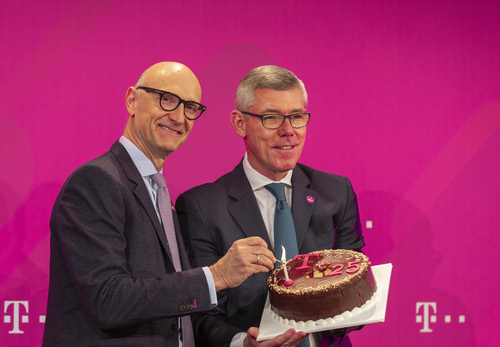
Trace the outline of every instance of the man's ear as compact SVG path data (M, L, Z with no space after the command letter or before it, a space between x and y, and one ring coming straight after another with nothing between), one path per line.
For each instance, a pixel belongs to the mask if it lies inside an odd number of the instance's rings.
M237 110L233 110L230 115L230 117L231 123L236 132L240 137L245 138L246 136L246 118L241 112Z
M126 107L130 116L133 117L135 116L135 112L136 112L135 108L137 97L137 92L136 88L132 87L129 87L126 93Z

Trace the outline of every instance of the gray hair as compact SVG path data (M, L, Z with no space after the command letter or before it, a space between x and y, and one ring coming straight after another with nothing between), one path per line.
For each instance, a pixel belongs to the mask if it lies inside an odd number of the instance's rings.
M247 111L255 103L255 97L254 93L259 89L267 88L277 90L288 90L296 88L300 88L305 106L307 103L307 94L303 82L292 72L283 68L273 65L266 65L252 69L240 82L236 90L235 103L236 110Z

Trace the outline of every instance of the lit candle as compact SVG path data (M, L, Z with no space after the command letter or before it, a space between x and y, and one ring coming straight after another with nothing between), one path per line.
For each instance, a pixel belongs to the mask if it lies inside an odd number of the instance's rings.
M286 252L284 246L282 246L282 261L285 277L285 283L284 281L285 286L289 286L293 284L293 280L290 280L289 278L287 269L286 264Z

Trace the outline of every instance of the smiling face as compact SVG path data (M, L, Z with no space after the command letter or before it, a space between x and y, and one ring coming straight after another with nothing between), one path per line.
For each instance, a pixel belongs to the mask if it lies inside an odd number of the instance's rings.
M187 119L184 115L184 107L183 103L173 111L166 111L161 108L159 102L160 94L150 93L135 87L130 87L127 92L126 101L128 111L130 116L125 130L124 135L140 149L155 165L159 171L163 166L167 157L184 143L193 127L193 121ZM201 102L201 88L195 75L183 64L166 62L157 64L148 69L141 77L137 86L149 87L174 93L184 100Z
M244 139L250 165L257 171L272 180L277 181L284 177L288 171L294 169L300 157L304 145L306 134L306 127L296 129L292 127L287 118L279 129L268 129L263 127L261 119L250 116L246 116L235 110L231 115L232 124L238 134ZM297 88L286 90L279 90L264 88L256 90L254 103L247 111L255 114L276 113L285 115L306 111L301 90Z

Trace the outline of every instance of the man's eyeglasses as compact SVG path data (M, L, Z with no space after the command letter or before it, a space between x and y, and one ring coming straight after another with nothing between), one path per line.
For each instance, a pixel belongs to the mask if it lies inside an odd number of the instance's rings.
M181 103L184 104L184 114L187 119L191 120L195 120L200 117L202 113L206 110L206 106L196 102L192 101L187 101L182 99L178 96L172 93L165 91L152 88L139 86L135 89L140 89L144 90L149 93L155 93L160 95L159 103L161 108L166 111L173 111L178 108Z
M304 112L296 113L288 115L276 114L261 114L263 115L240 111L241 113L260 118L262 122L263 127L270 129L276 129L280 128L283 124L286 118L288 118L292 127L295 128L300 128L304 127L308 124L310 117L310 112Z

